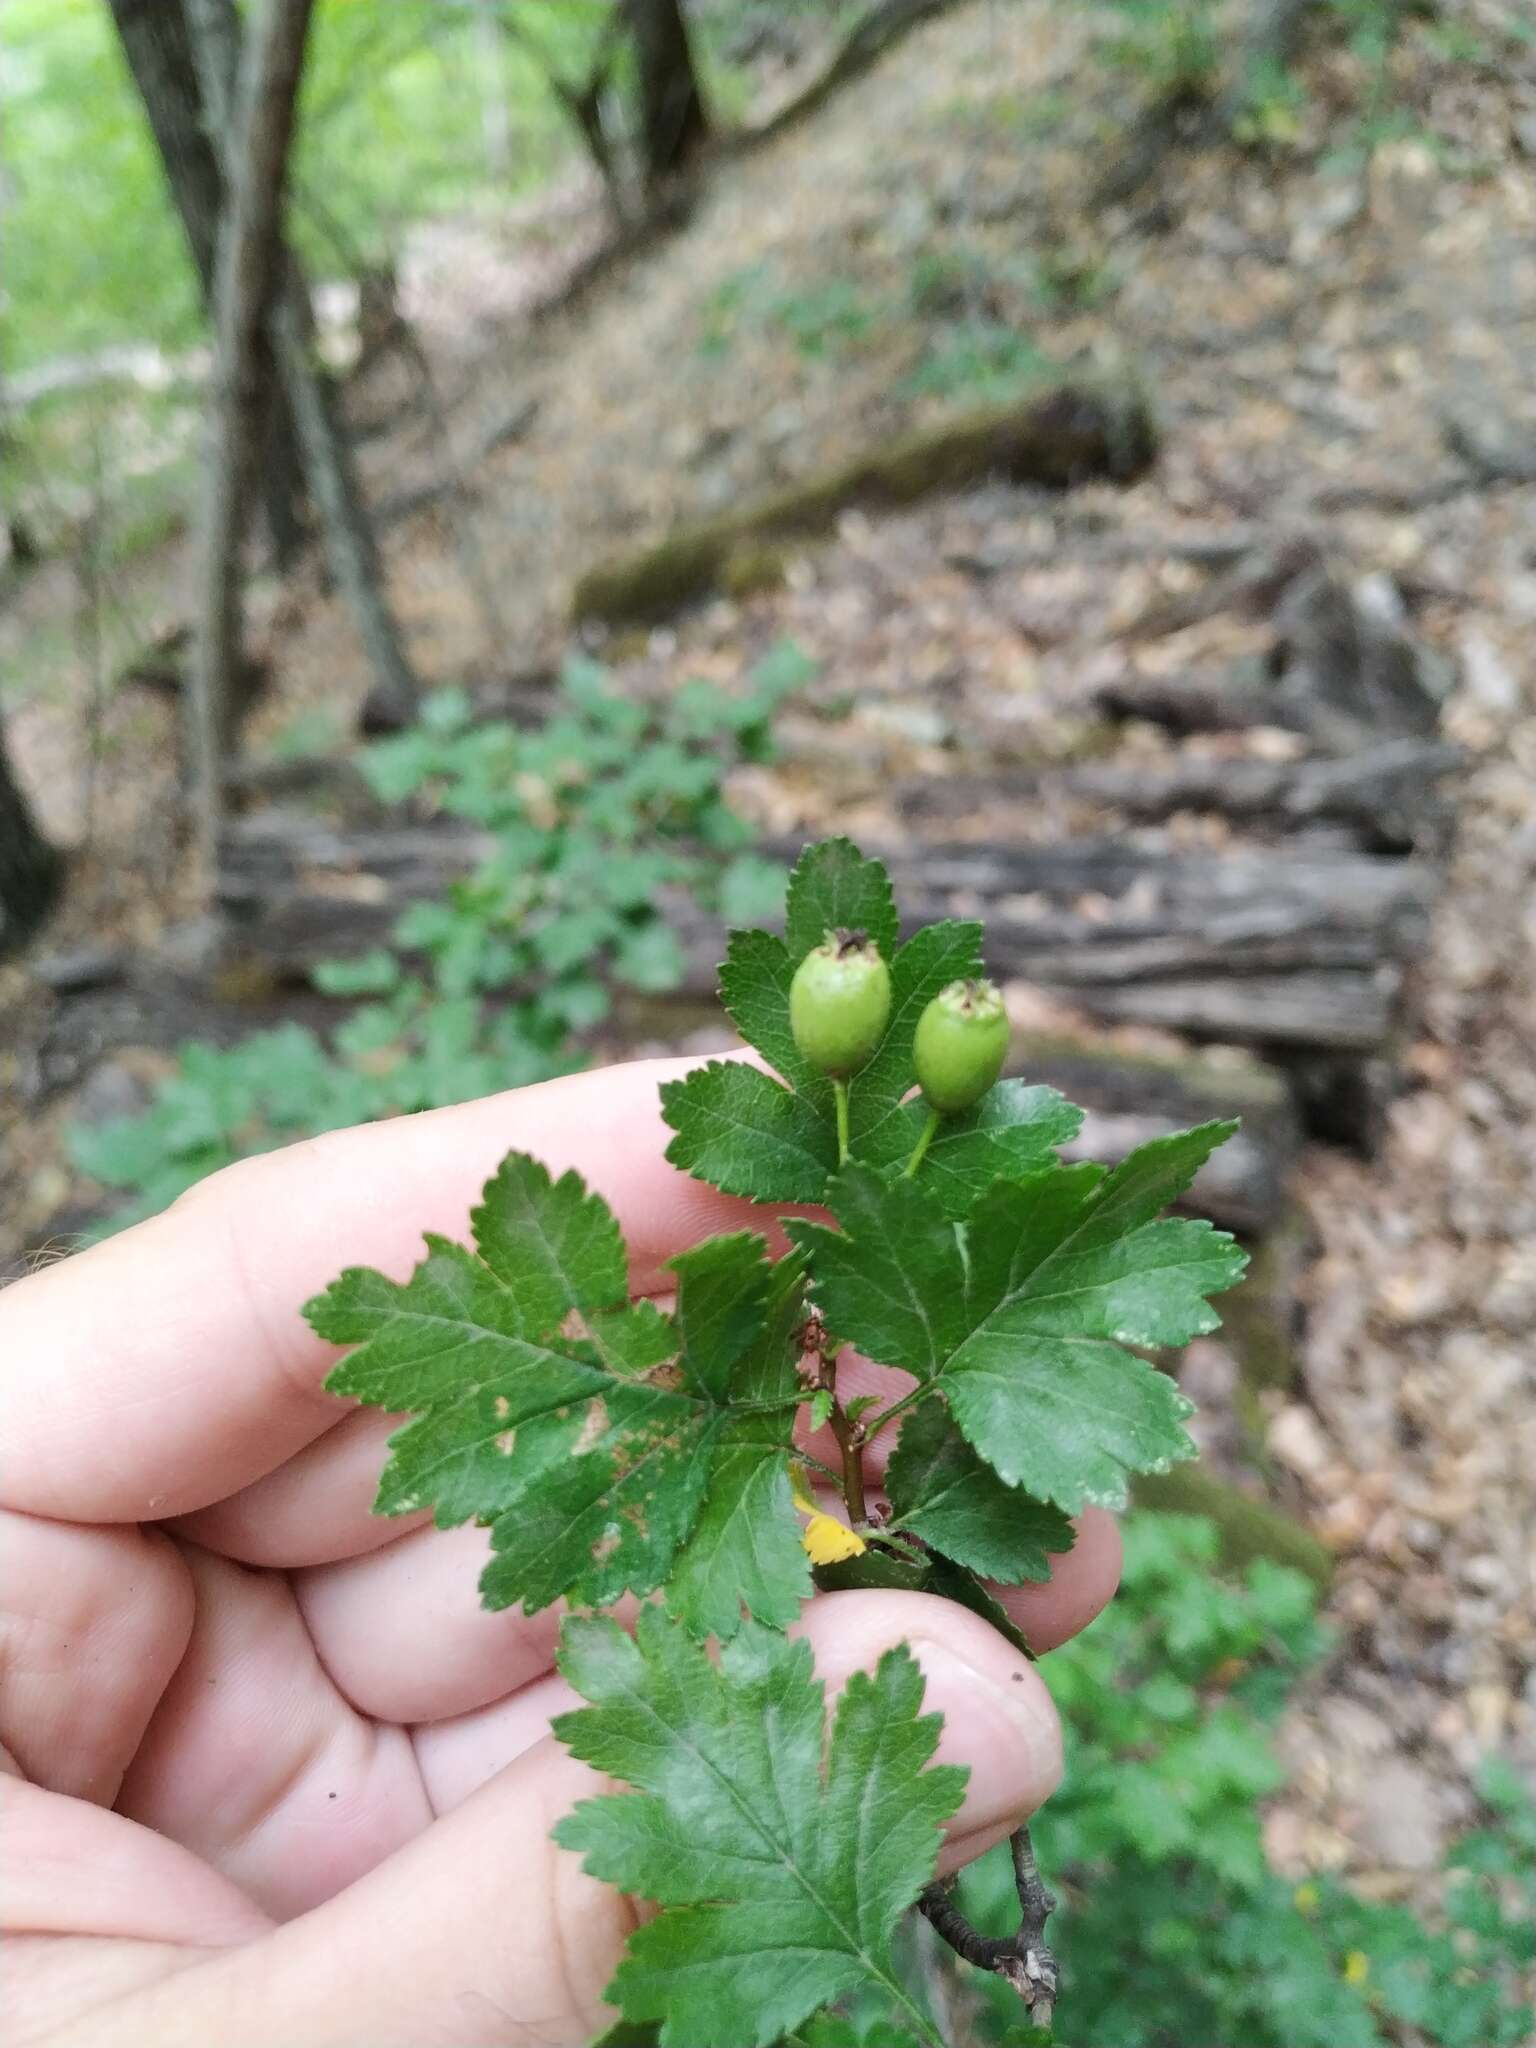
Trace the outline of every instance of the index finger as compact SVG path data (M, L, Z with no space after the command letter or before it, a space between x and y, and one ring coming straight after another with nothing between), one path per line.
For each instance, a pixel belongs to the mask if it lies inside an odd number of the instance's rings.
M768 1226L764 1214L667 1165L657 1088L698 1062L654 1059L577 1075L468 1104L327 1135L225 1168L159 1217L0 1293L0 1504L58 1518L112 1521L168 1518L207 1505L271 1471L349 1412L321 1384L336 1354L303 1322L300 1307L348 1265L374 1265L403 1280L421 1253L423 1230L462 1237L468 1211L505 1151L532 1152L557 1174L574 1167L614 1208L629 1248L636 1292L662 1287L664 1261L714 1230Z

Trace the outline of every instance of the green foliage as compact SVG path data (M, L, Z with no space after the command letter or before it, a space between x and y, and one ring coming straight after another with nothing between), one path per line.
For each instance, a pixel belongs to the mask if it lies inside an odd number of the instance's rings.
M959 1428L1006 1483L1075 1513L1089 1502L1123 1505L1126 1473L1160 1469L1195 1452L1182 1426L1191 1409L1172 1381L1122 1346L1182 1344L1219 1321L1205 1297L1236 1283L1246 1260L1229 1237L1200 1222L1151 1219L1189 1185L1198 1166L1235 1126L1216 1124L1141 1146L1107 1178L1100 1167L1055 1165L1020 1180L997 1182L977 1199L965 1223L954 1223L913 1181L884 1179L875 1169L854 1161L830 1183L825 1199L841 1229L792 1221L789 1234L813 1263L813 1295L831 1327L867 1355L910 1372L944 1399Z
M565 1594L584 1606L652 1592L668 1577L712 1494L706 1545L714 1550L724 1518L740 1522L762 1578L746 1592L759 1619L785 1625L810 1582L789 1499L790 1426L797 1397L793 1320L783 1310L798 1281L792 1265L770 1273L762 1239L745 1234L707 1242L677 1261L679 1301L674 1316L628 1300L625 1251L612 1213L571 1174L554 1183L536 1161L509 1154L472 1219L477 1255L429 1238L427 1258L403 1286L362 1268L345 1273L306 1313L327 1340L356 1347L328 1381L332 1391L418 1417L393 1438L376 1505L381 1513L406 1513L432 1502L444 1527L473 1517L491 1528L493 1555L480 1583L486 1605L539 1609ZM707 1580L688 1578L678 1606L726 1635L739 1626L743 1588L720 1613Z
M1448 1855L1443 1914L1427 1925L1406 1909L1358 1899L1332 1879L1293 1886L1268 1870L1256 1803L1281 1784L1272 1731L1292 1688L1328 1647L1313 1612L1314 1590L1301 1575L1259 1561L1235 1585L1216 1576L1217 1534L1209 1521L1142 1514L1129 1524L1123 1591L1100 1621L1041 1665L1068 1729L1066 1780L1032 1830L1042 1862L1063 1902L1050 1931L1069 1989L1061 2040L1090 2048L1180 2048L1187 2043L1242 2043L1244 2048L1384 2048L1404 2025L1443 2048L1527 2042L1534 2019L1520 1986L1536 1954L1536 1807L1510 1771L1491 1767L1482 1780L1493 1826L1463 1838ZM1013 1891L1005 1860L994 1855L965 1875L961 1898L977 1925L1007 1928ZM983 1979L991 2041L1016 2017L1016 2002Z
M700 316L699 353L714 359L728 354L739 331L754 330L784 335L801 356L812 360L835 355L855 346L873 330L883 308L848 280L834 277L810 283L786 282L773 264L759 261L730 274L705 297Z
M1051 1558L1068 1552L1076 1539L1072 1523L1058 1508L1018 1497L974 1450L948 1418L941 1400L930 1399L917 1405L907 1417L887 1471L886 1484L892 1512L889 1533L909 1535L981 1576L1006 1584L1049 1580Z
M776 707L813 669L787 641L767 653L738 693L689 681L658 711L622 697L592 662L569 662L545 725L529 733L503 721L475 724L464 693L446 691L426 701L418 727L367 750L362 770L382 800L464 818L486 829L492 845L477 869L436 898L407 908L389 946L320 965L315 985L333 997L369 997L336 1029L332 1049L297 1024L258 1034L230 1049L190 1045L143 1114L71 1133L71 1155L84 1172L133 1196L115 1226L154 1212L209 1172L241 1156L327 1129L463 1100L567 1072L581 1063L576 1038L607 1015L612 986L652 992L676 986L684 965L664 908L670 894L734 916L760 911L768 876L776 900L781 874L747 850L748 830L725 801L724 777L737 762L767 759Z
M8 157L17 177L6 208L7 353L13 368L114 342L147 339L171 351L189 346L203 330L199 295L150 134L121 55L105 0L7 0L0 17ZM479 90L478 49L470 16L428 0L391 0L387 8L319 0L310 41L294 173L293 228L301 253L321 277L394 252L403 228L440 210L473 203L489 182L477 120L465 117ZM507 93L518 131L517 181L536 184L569 148L565 123L535 62L509 45L505 53ZM574 63L600 27L591 9L545 9L540 29L553 57Z
M903 943L886 870L839 838L808 849L788 882L783 936L734 931L721 980L730 1013L783 1079L740 1061L711 1063L661 1090L675 1160L719 1186L775 1201L822 1199L839 1227L789 1219L790 1254L771 1264L764 1239L744 1231L705 1240L675 1258L676 1308L631 1302L618 1222L579 1180L509 1154L472 1215L473 1251L436 1237L408 1282L352 1268L306 1309L318 1334L349 1349L327 1386L408 1421L391 1439L376 1508L489 1527L484 1604L589 1607L649 1595L634 1643L607 1622L567 1624L561 1668L593 1706L558 1725L577 1754L637 1789L586 1804L556 1832L595 1872L664 1908L634 1939L609 1992L629 2025L658 2020L663 2044L766 2043L846 1993L882 1994L931 2048L939 2041L920 2000L900 1987L892 1941L897 1918L932 1875L939 1822L958 1800L958 1774L926 1770L938 1724L917 1719L921 1682L904 1651L848 1685L827 1738L806 1651L781 1640L812 1583L895 1588L955 1599L1028 1648L981 1575L1037 1581L1073 1539L1067 1511L1123 1495L1124 1474L1187 1456L1187 1401L1125 1344L1174 1345L1216 1323L1206 1297L1236 1280L1243 1256L1207 1223L1155 1220L1232 1127L1213 1124L1138 1148L1114 1171L1061 1164L1053 1149L1077 1115L1049 1091L1002 1084L961 1117L942 1161L912 1090L916 1022L937 989L980 970L980 927L944 922ZM890 1014L869 1062L836 1088L801 1055L789 1015L796 970L832 929L858 929L890 972ZM918 1381L906 1398L838 1403L835 1360L845 1341ZM813 1502L795 1425L803 1417L843 1445L843 1523ZM888 1475L889 1511L870 1514L858 1465L863 1445L903 1417Z
M932 2023L897 1975L892 1945L897 1922L931 1875L941 1824L958 1806L966 1773L930 1763L941 1721L921 1714L922 1676L905 1648L885 1653L872 1675L856 1674L841 1694L827 1738L822 1684L813 1676L809 1647L753 1627L722 1651L718 1666L655 1608L642 1611L634 1641L609 1621L572 1621L565 1630L560 1669L591 1705L559 1719L555 1730L578 1757L637 1789L584 1802L555 1831L562 1845L583 1852L590 1871L664 1908L633 1939L610 1991L630 2020L662 2019L662 2048L764 2048L821 2006L861 1986L879 1990L933 2041Z
M1112 63L1136 74L1145 84L1151 97L1204 96L1212 90L1220 72L1222 44L1213 0L1113 0L1123 24L1104 43L1105 54Z
M1017 325L992 319L973 319L938 329L918 364L905 381L904 388L909 395L1000 402L1015 396L1056 369L1050 357Z

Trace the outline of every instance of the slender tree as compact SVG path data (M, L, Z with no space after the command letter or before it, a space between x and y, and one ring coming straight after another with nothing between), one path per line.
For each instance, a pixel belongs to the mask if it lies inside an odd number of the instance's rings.
M203 115L198 75L182 0L108 0L121 47L150 124L170 192L201 287L206 310L212 321L219 226L224 204L223 176ZM275 558L281 567L292 560L305 540L303 471L296 426L265 338L258 349L257 369L266 421L262 481L264 511Z
M200 850L210 873L216 858L228 725L242 653L242 543L259 458L262 421L261 344L270 305L283 275L282 227L286 177L313 0L268 0L253 29L240 75L227 154L226 198L215 293L216 323L215 382L206 470L201 580L192 721L196 770L195 800ZM191 0L195 17L207 0Z
M383 568L333 387L317 366L309 293L298 263L285 249L269 329L285 391L293 411L308 483L321 516L330 568L352 614L375 679L368 706L375 727L397 727L409 721L419 700L419 687L385 596ZM193 48L209 134L221 154L227 149L240 67L240 22L233 0L184 0L192 8Z
M11 767L0 728L0 958L15 950L47 918L61 890L64 868L63 856L43 836Z
M639 138L643 175L647 191L653 193L691 165L708 139L710 131L681 0L620 0L626 6L635 48L640 107Z

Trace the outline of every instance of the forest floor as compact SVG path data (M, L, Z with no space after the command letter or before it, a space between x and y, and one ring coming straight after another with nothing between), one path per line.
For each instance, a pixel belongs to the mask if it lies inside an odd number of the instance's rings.
M535 671L568 645L571 580L601 554L825 465L914 421L1003 387L1041 358L1133 362L1155 396L1166 440L1156 473L1130 489L1087 487L1062 498L993 483L888 519L848 514L833 542L791 560L781 586L701 606L664 630L585 637L638 692L696 673L730 680L785 635L820 662L820 677L784 718L782 761L738 778L738 801L771 830L906 833L892 791L987 766L1006 730L1010 756L1062 762L1094 753L1103 732L1090 692L1117 677L1182 674L1263 649L1270 629L1225 570L1301 534L1345 573L1391 575L1422 638L1456 664L1443 727L1471 756L1433 938L1410 989L1400 1091L1374 1160L1311 1147L1295 1184L1313 1240L1295 1391L1269 1407L1264 1452L1281 1488L1340 1555L1330 1606L1339 1651L1286 1726L1293 1781L1270 1814L1270 1848L1284 1871L1341 1870L1386 1896L1419 1886L1472 1806L1471 1771L1497 1749L1536 1766L1536 830L1536 475L1518 454L1536 445L1536 51L1497 67L1446 54L1414 28L1389 82L1409 117L1369 154L1333 148L1365 91L1358 58L1318 56L1283 152L1175 154L1130 206L1096 210L1091 189L1137 85L1089 47L1105 26L1087 9L979 3L921 33L800 133L716 172L683 230L579 301L535 322L494 303L500 259L482 235L442 236L407 279L408 304L448 409L368 446L375 491L410 489L460 451L463 497L391 530L390 582L423 672L446 683ZM104 916L141 943L181 912L167 709L126 690L102 706L92 851L53 945L84 942ZM255 752L341 745L366 684L341 608L310 581L261 600L273 688L250 728ZM78 705L38 700L13 717L14 746L58 833L81 835ZM56 1140L71 1104L60 1100L12 1134L9 1238L25 1242L75 1193ZM1263 730L1185 745L1273 754L1287 736ZM1039 838L1073 821L1049 806L1005 829ZM367 407L412 389L404 364L378 372ZM12 974L0 994L23 1024L40 1003ZM1219 1389L1224 1361L1212 1341L1193 1369ZM1174 744L1148 727L1131 738L1151 763ZM491 455L475 454L512 417L525 423ZM1178 828L1207 841L1223 828L1203 818Z

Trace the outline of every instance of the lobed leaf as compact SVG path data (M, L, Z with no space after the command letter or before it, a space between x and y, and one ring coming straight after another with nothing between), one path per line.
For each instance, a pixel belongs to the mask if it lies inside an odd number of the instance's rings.
M664 1117L676 1134L666 1149L668 1161L727 1192L759 1200L813 1201L819 1198L836 1163L836 1132L806 1097L792 1093L758 1068L741 1063L715 1061L660 1087Z
M905 1647L885 1653L873 1674L855 1673L838 1701L827 1736L823 1685L814 1676L809 1648L752 1625L721 1651L718 1665L659 1609L646 1608L632 1640L611 1622L573 1620L566 1625L559 1665L590 1705L557 1720L554 1730L577 1757L636 1789L585 1801L557 1825L556 1840L583 1855L588 1871L663 1908L634 1935L608 1993L630 2022L660 2018L663 2048L765 2048L822 2005L868 1984L892 1997L926 2042L938 2036L901 1986L891 1947L898 1921L933 1873L942 1824L958 1806L966 1773L931 1765L940 1720L921 1714L922 1675Z
M1006 1584L1049 1580L1052 1558L1071 1550L1076 1536L1070 1519L1059 1509L1006 1485L961 1435L938 1398L920 1401L906 1416L886 1474L886 1489L894 1514L891 1531L911 1534L944 1556L987 1578Z
M1122 1506L1128 1473L1160 1469L1195 1452L1182 1424L1192 1408L1169 1379L1122 1347L1181 1343L1218 1325L1207 1297L1235 1283L1247 1260L1229 1237L1198 1221L1152 1221L1235 1126L1213 1123L1143 1145L1108 1176L1098 1166L1056 1166L1017 1181L997 1181L959 1225L919 1186L852 1164L833 1180L826 1199L843 1229L795 1220L787 1228L812 1265L814 1295L832 1329L876 1361L902 1368L940 1389L962 1431L1004 1482L1074 1514L1090 1501Z
M444 1527L474 1517L491 1526L492 1556L480 1583L485 1604L539 1609L562 1596L590 1605L651 1592L666 1580L702 1515L714 1527L731 1483L740 1489L725 1534L743 1578L729 1619L716 1575L685 1606L729 1634L745 1604L783 1624L807 1580L784 1490L794 1402L794 1336L802 1277L794 1259L770 1267L762 1239L743 1233L703 1243L675 1262L680 1287L676 1317L628 1300L625 1249L612 1212L571 1173L554 1182L539 1162L515 1153L504 1161L472 1215L476 1251L429 1238L427 1257L403 1286L369 1270L351 1269L305 1311L320 1336L354 1348L327 1380L330 1390L415 1417L392 1437L376 1506L394 1514L432 1505Z

